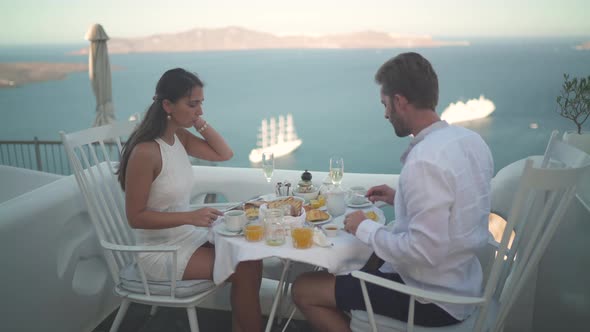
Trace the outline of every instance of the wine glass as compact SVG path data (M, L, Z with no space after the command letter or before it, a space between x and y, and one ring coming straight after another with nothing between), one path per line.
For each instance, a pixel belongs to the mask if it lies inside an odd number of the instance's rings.
M330 158L330 169L329 173L332 184L336 186L337 187L339 186L342 180L344 169L343 158L339 156L334 156Z
M265 177L268 183L270 183L274 170L274 154L271 152L263 152L262 155L262 169Z

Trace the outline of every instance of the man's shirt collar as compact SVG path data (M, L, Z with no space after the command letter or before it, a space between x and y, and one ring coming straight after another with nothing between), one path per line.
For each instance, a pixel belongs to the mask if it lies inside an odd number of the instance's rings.
M408 147L402 155L400 159L403 165L405 162L407 157L412 149L428 135L433 132L440 129L448 127L450 125L444 120L440 120L435 122L429 126L420 131L411 141Z

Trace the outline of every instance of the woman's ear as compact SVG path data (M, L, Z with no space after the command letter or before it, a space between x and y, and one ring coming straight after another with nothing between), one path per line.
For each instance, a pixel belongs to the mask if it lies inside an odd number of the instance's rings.
M165 111L168 115L172 113L173 109L173 103L168 100L169 99L164 99L162 102L162 107L163 107Z

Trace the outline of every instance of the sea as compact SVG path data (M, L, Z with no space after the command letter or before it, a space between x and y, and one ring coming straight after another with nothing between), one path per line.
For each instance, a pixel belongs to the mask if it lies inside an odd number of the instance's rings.
M144 112L151 102L157 80L166 69L181 67L197 73L205 83L204 118L222 134L234 150L234 158L217 165L233 167L261 167L248 161L249 150L256 147L258 130L263 119L292 113L297 134L304 143L291 154L276 160L276 168L284 169L328 171L330 155L339 155L344 158L345 182L347 172L376 173L399 173L401 166L400 157L411 138L397 138L389 122L384 117L384 109L379 100L379 87L374 81L374 74L382 63L401 52L417 51L431 61L439 77L440 95L437 110L439 114L452 103L485 97L494 103L496 110L486 118L458 124L478 132L490 147L494 158L496 171L519 159L543 153L552 130L575 130L574 123L561 117L557 110L556 98L560 93L564 73L577 77L590 76L590 51L575 50L574 46L584 42L585 38L561 38L489 39L470 40L470 46L408 49L316 49L221 51L182 53L117 54L110 55L111 64L116 67L112 74L113 98L117 120L125 120L134 114ZM59 141L58 131L72 132L92 126L95 115L95 101L87 72L70 73L64 80L28 84L15 88L0 89L0 140L31 140L35 138ZM0 62L87 62L87 56L74 56L67 53L88 45L0 46Z

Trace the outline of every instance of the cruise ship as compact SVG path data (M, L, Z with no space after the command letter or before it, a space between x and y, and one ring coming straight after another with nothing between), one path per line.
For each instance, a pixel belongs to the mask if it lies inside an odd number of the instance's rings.
M496 110L493 102L482 95L477 99L471 99L466 102L459 101L455 103L451 103L441 114L441 119L445 120L449 123L457 123L481 119L487 117Z

